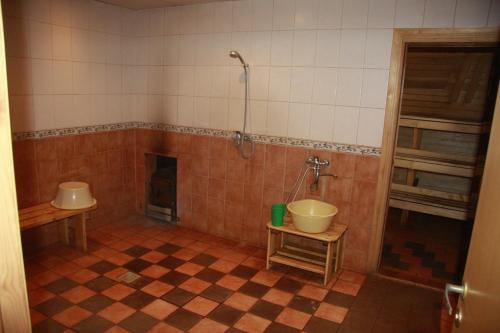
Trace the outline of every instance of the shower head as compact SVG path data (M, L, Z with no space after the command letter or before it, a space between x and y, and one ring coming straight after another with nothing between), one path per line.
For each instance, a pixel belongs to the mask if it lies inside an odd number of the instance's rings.
M229 56L233 58L237 58L239 59L241 63L245 68L248 67L248 64L246 63L245 62L241 55L237 51L233 50L232 49L229 53Z

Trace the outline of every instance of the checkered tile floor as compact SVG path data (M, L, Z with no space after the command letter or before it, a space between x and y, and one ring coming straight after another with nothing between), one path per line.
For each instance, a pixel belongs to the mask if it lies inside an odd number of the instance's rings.
M321 277L278 266L269 272L265 268L265 254L262 249L239 245L234 242L182 228L157 224L143 217L135 217L124 223L107 225L89 233L89 251L85 254L60 245L48 248L35 257L27 258L25 262L28 279L29 299L34 332L210 332L367 332L388 326L374 310L385 298L382 294L390 294L390 283L345 270L324 289L321 285ZM117 278L127 271L137 272L142 277L130 284L120 282ZM376 306L365 309L374 297L379 297ZM408 303L412 310L419 297L412 294L415 300ZM437 332L439 328L439 308L437 314ZM415 291L404 289L401 294Z

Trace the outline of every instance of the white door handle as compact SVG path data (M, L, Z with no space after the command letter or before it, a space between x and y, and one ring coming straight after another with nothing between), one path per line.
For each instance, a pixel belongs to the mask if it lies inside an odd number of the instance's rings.
M448 310L449 315L451 315L453 311L449 297L449 293L452 292L458 294L462 299L465 298L467 291L467 284L462 285L458 285L450 284L447 283L445 287L445 299Z

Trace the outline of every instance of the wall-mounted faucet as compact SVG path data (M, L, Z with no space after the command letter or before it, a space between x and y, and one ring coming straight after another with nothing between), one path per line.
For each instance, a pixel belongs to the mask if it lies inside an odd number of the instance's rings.
M327 159L322 160L317 156L311 156L306 160L306 164L311 166L313 168L314 174L314 180L312 184L311 182L310 188L310 192L314 192L318 189L318 185L320 177L330 177L334 178L338 177L336 175L331 173L327 173L321 174L321 168L327 167L331 164L330 163Z

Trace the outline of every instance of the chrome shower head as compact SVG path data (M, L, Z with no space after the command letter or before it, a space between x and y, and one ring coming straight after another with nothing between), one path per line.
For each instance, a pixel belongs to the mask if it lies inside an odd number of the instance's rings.
M239 59L241 63L245 68L248 67L248 64L246 63L245 62L241 55L237 51L233 50L232 49L229 53L229 56L233 58L237 58Z

